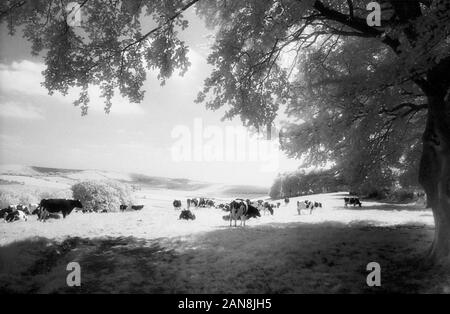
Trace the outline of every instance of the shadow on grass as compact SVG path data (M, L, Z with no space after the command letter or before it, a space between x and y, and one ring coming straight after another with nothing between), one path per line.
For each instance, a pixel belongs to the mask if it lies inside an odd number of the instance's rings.
M448 269L425 267L421 258L431 241L433 229L428 227L368 227L362 222L356 226L346 226L339 223L305 224L294 223L242 228L225 228L185 238L165 238L150 240L129 237L107 238L71 238L58 242L43 238L36 238L13 243L0 248L0 293L7 293L324 293L394 293L449 292ZM382 286L370 288L366 284L366 265L371 261L379 262L382 272ZM81 264L81 287L66 287L66 265L73 260Z
M367 205L363 200L362 205L363 203L362 207L350 205L347 208L343 205L341 209L352 210L371 210L394 211L430 211L431 213L431 210L426 208L422 205L408 204L396 204L388 203L390 204L384 203Z

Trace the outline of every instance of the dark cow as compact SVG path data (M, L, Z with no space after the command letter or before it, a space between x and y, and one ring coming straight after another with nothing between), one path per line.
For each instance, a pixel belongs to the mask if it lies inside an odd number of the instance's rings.
M39 206L43 211L45 211L49 213L56 213L61 212L64 218L71 213L74 208L84 208L79 200L56 199L42 199ZM44 222L45 220L47 218L44 218Z
M349 204L354 206L359 205L359 207L362 207L362 203L360 202L359 198L355 197L345 197L344 199L345 205L346 208L348 205Z
M277 208L279 208L281 204L282 203L278 202L276 204Z
M144 205L133 205L130 207L134 210L140 210L144 208Z
M246 214L245 212L245 219L247 219L261 217L261 215L258 209L255 207L251 205L248 205L248 209ZM244 220L244 224L245 226L245 222Z
M190 220L195 220L196 218L196 216L189 210L187 209L183 209L185 210L182 210L180 214L179 219Z
M174 209L178 209L181 208L182 204L180 200L175 200L174 199L173 204Z
M128 207L127 205L122 204L121 206L120 204L120 209L121 211L125 211Z
M287 196L284 200L286 206L288 204L290 200L289 199Z

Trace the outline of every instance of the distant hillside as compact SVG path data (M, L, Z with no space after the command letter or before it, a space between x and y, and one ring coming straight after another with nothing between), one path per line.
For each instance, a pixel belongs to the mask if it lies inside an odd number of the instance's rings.
M56 168L40 167L34 166L30 166L30 168L40 173L45 174L55 174L68 173L81 172L84 170L72 169Z
M161 189L185 191L192 191L192 195L205 195L209 193L219 194L228 197L234 197L251 198L255 196L262 196L267 195L268 189L263 187L240 185L234 185L196 181L184 178L171 178L132 173L125 173L110 171L72 169L16 165L0 165L0 186L19 184L29 186L44 188L66 189L77 182L85 180L115 180L147 189Z

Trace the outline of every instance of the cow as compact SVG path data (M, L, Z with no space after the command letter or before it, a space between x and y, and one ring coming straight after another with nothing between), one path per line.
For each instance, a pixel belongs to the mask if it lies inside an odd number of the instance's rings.
M192 204L194 207L198 207L199 205L199 199L194 199L196 198L189 199L188 197L187 202L188 210L191 206Z
M120 211L125 211L128 207L129 206L123 204L121 205L120 206Z
M301 201L303 202L297 201L297 209L298 215L301 215L303 210L306 210L307 208L307 201Z
M239 200L232 201L230 204L230 227L232 226L232 222L234 219L235 223L235 228L237 225L237 219L241 220L241 225L245 226L245 221L250 218L257 217L261 217L261 216L258 209L250 204L249 205L249 200L245 202L241 200L237 199Z
M322 207L322 203L314 201L305 200L304 202L297 201L297 210L299 215L301 215L303 210L309 210L309 214L313 214L312 213L316 208L320 208Z
M203 198L198 198L198 207L204 207L202 208L206 207L206 200Z
M173 204L174 209L178 209L181 208L182 204L180 200L175 200L174 199Z
M196 218L196 216L188 209L183 209L180 214L179 219L190 220L195 220Z
M287 206L289 202L290 201L288 197L287 196L284 200L285 206Z
M7 214L5 220L7 222L13 222L18 220L27 221L27 215L21 210L16 210Z
M13 208L11 208L10 206L6 208L0 210L0 219L2 219L6 218L6 216L14 211Z
M274 214L274 209L275 205L268 203L270 202L265 202L260 206L262 206L263 214L265 215L269 213L272 215Z
M57 199L42 199L39 206L40 207L42 211L46 211L48 213L56 213L61 212L64 218L71 213L74 208L84 208L79 200ZM43 220L45 221L47 215L42 215L44 216Z
M38 221L42 221L45 222L46 220L50 218L55 219L60 219L60 218L59 214L55 213L51 213L49 212L45 209L41 207L38 207L37 210Z
M144 208L144 205L133 205L130 207L134 210L140 210Z
M278 202L276 204L277 208L279 208L281 204L282 203Z
M208 199L207 201L206 199L206 206L211 207L209 208L214 207L215 207L215 203L212 199Z
M360 201L358 197L345 197L344 199L345 205L346 208L348 205L349 204L354 206L359 205L359 207L362 207L362 203Z

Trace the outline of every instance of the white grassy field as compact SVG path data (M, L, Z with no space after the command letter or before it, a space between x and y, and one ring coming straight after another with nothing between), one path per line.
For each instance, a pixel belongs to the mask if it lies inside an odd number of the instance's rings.
M274 215L249 220L246 227L229 228L229 222L222 219L225 212L212 208L195 209L196 221L178 220L179 212L172 208L172 202L175 198L185 200L186 196L202 195L224 199L215 185L194 191L145 188L136 192L137 203L144 204L144 209L136 212L83 214L74 212L65 219L53 220L43 223L32 217L26 222L0 223L0 292L43 293L284 293L450 293L450 270L443 267L430 267L422 258L431 242L434 230L433 215L421 205L409 204L402 205L371 202L363 202L363 208L344 208L342 199L345 193L320 194L291 199L290 203L275 210ZM70 288L66 286L67 264L73 261L80 262L82 273L82 287ZM371 287L366 286L366 265L374 260L382 267L382 287ZM323 202L323 207L310 215L297 215L296 201L304 199Z

